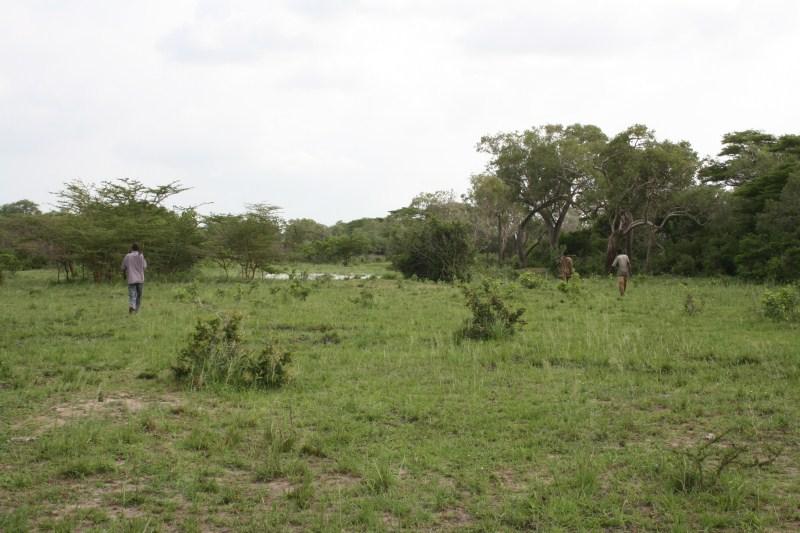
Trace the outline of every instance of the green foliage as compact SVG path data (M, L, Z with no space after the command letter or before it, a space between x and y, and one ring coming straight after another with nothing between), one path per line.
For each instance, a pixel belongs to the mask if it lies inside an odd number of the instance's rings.
M199 295L199 285L195 280L194 282L177 287L173 292L175 300L185 302L200 303L201 301Z
M525 311L524 307L512 310L500 294L497 285L488 280L484 280L478 287L463 286L462 290L466 300L466 304L472 315L456 333L456 338L467 338L477 340L496 339L513 335L518 328L526 323L520 318Z
M797 348L800 329L772 323L753 312L765 287L729 279L652 277L636 286L622 306L613 278L584 276L580 305L569 304L558 290L523 290L516 281L500 283L496 292L515 307L525 307L526 326L501 342L453 342L450 335L468 315L460 287L444 284L386 281L336 282L314 294L308 306L267 296L270 285L285 289L289 282L257 282L253 298L246 297L250 284L218 281L201 286L200 297L230 303L241 286L241 344L259 350L262 334L307 356L291 361L304 378L297 385L278 393L209 385L200 391L161 380L193 330L198 308L173 299L178 283L160 282L151 288L152 307L133 321L113 303L125 304L122 287L47 283L49 272L20 272L1 288L0 337L0 494L14 504L0 510L0 530L273 530L631 530L779 530L794 523L800 491L791 464L800 449ZM692 456L705 433L720 427L741 427L742 434L719 442L699 470ZM381 303L366 312L349 302L367 287ZM750 450L716 476L719 461L732 445ZM704 301L704 311L689 319L682 308L687 292ZM748 463L767 460L766 443L784 450L772 467L748 468ZM95 502L96 521L84 513L88 494ZM133 513L144 518L135 528L125 519Z
M488 167L508 187L508 192L525 211L527 216L523 219L527 224L534 215L540 217L545 223L550 255L555 255L564 219L573 207L587 205L592 200L590 191L596 189L595 184L599 177L598 173L600 154L607 141L606 135L597 126L577 124L566 126L558 124L550 124L530 129L521 132L503 133L492 136L483 136L477 150L490 154L491 158ZM525 252L520 258L524 262L528 256Z
M796 286L786 286L772 290L766 290L763 295L761 300L763 313L767 317L776 321L797 321L800 317L800 287Z
M238 265L240 269L240 278L248 280L253 280L258 269L265 270L269 268L269 264L276 261L281 257L280 228L281 222L277 214L278 207L261 204L253 204L248 206L248 212L242 215L213 215L205 218L207 239L206 246L206 255L224 269L227 278L231 266Z
M521 286L528 289L539 289L545 287L547 282L546 278L540 274L534 272L528 271L524 271L519 275L518 280Z
M72 273L71 262L85 266L96 282L118 280L121 258L134 241L138 242L148 261L148 272L173 274L191 269L200 256L201 235L197 215L192 209L177 211L169 210L162 205L167 199L185 190L178 182L150 188L135 180L122 179L111 182L107 181L97 186L75 181L66 185L66 189L59 193L61 213L57 216L52 215L39 218L34 239L42 243L51 261L64 264L68 278Z
M557 288L560 292L572 297L576 297L583 294L583 285L580 274L578 272L574 272L572 278L567 282L563 281L563 280L558 283Z
M248 388L268 388L279 387L289 381L290 353L281 350L271 342L267 342L260 354L254 354L245 347L239 331L242 316L238 313L221 317L217 316L206 321L198 319L195 330L186 347L182 349L176 362L171 368L177 381L187 382L194 388L199 389L211 384L222 384Z
M366 308L370 308L374 307L375 303L375 298L374 294L368 289L362 289L357 296L350 298L350 301L359 306Z
M15 202L6 204L0 205L0 216L19 215L40 215L41 212L37 204L29 200L20 200Z
M308 284L301 281L301 278L294 277L291 280L286 290L288 295L298 300L305 301L311 292L311 288Z
M313 242L323 240L328 236L329 231L327 227L311 219L305 218L301 219L292 219L287 222L283 230L283 242L286 253L289 258L300 259L305 257L304 249Z
M402 223L393 237L391 259L393 267L408 277L416 276L420 279L451 282L457 280L469 280L469 270L474 260L474 255L467 226L459 221L446 222L434 217L427 217L423 219L412 219Z
M324 239L312 241L305 246L304 251L305 255L312 261L317 262L339 262L345 265L349 264L353 258L367 252L369 245L367 238L359 233L353 233L330 236Z

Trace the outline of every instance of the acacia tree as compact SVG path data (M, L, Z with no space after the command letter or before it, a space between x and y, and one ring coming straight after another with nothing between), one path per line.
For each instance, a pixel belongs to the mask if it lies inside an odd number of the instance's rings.
M548 125L518 132L483 137L478 145L478 150L492 155L487 167L509 187L514 197L527 211L526 215L520 222L517 232L524 232L531 220L537 218L543 223L546 229L551 257L558 253L559 239L564 222L570 210L582 203L583 195L592 188L597 176L597 157L606 140L606 136L596 126L575 124L570 126ZM526 249L518 247L519 261L524 265L533 247Z
M57 194L61 217L49 221L57 226L62 240L72 259L90 271L95 281L107 281L118 278L120 254L125 252L133 241L139 242L148 257L151 270L162 273L173 273L190 269L199 257L200 236L197 217L193 209L169 210L162 204L169 198L185 190L178 182L149 188L137 180L121 179L114 181L104 181L98 186L76 181L67 184L65 190Z
M259 269L263 269L280 257L281 231L281 219L277 216L278 207L265 204L252 204L247 206L248 212L241 215L212 215L206 218L208 256L224 268L227 276L229 267L237 263L240 268L240 275L242 279L252 280Z
M609 233L606 249L606 267L610 268L618 248L622 247L630 251L634 229L647 226L650 230L648 247L652 247L656 233L662 230L670 219L679 216L693 216L681 201L681 192L692 186L698 166L697 156L688 142L657 141L653 132L642 125L635 125L618 134L605 147L599 167L601 172L593 212L604 215L609 225Z

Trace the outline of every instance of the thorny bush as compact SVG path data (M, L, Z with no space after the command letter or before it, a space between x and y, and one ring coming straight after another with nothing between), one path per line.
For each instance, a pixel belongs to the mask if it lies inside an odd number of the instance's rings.
M466 299L466 305L473 314L456 333L456 338L468 338L478 340L493 339L513 335L518 327L526 323L520 318L525 311L524 307L512 310L499 293L498 287L489 280L484 280L480 286L473 288L466 286L461 287Z
M222 384L247 388L270 388L279 387L289 381L289 366L291 358L289 353L281 350L271 342L267 342L261 352L255 353L247 349L239 332L242 316L237 313L225 316L218 316L205 321L199 319L186 347L182 349L172 369L175 378L179 381L188 382L193 388L201 388L210 384Z

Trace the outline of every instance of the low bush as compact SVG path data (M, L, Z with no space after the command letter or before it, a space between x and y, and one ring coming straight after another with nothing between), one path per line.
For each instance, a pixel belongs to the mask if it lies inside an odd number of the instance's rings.
M800 317L800 287L796 286L788 286L772 290L766 290L762 298L762 308L766 317L776 321L797 321Z
M526 271L519 274L518 280L521 286L527 289L539 289L544 287L546 283L545 277L539 274L530 271Z
M176 301L187 302L200 303L199 290L199 285L196 281L179 287L175 289L173 294Z
M556 288L563 293L570 296L577 296L583 293L581 278L579 274L575 272L569 282L560 281Z
M675 493L691 493L719 489L723 474L729 470L738 470L750 468L762 468L773 464L783 451L780 447L767 443L748 443L741 439L733 441L731 432L724 432L718 435L710 433L705 436L703 442L694 447L673 450L674 456L668 472L668 481Z
M279 387L289 381L290 377L288 367L291 361L290 353L281 350L271 342L267 342L261 352L253 353L246 348L239 332L242 317L239 313L226 316L216 317L205 321L199 320L187 346L181 351L176 362L171 369L176 380L189 383L192 387L200 388L213 383L249 388L268 388Z
M477 289L466 286L462 287L466 300L466 304L472 315L456 333L456 338L468 338L478 340L484 340L504 337L514 334L517 328L525 323L521 318L525 310L523 307L512 311L500 294L500 289L489 280L485 280Z
M302 279L297 278L293 278L290 283L286 290L289 295L294 298L303 301L305 301L311 292L310 287L304 283Z

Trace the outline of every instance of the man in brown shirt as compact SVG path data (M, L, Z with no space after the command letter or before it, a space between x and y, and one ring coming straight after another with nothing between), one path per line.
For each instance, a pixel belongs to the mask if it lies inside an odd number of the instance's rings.
M618 254L615 258L611 266L617 269L618 289L619 287L620 296L624 296L627 286L627 281L631 273L631 262L628 256L621 251L623 250L618 250Z
M128 284L129 304L129 313L135 313L140 309L143 290L144 276L144 272L147 267L147 263L144 257L140 251L137 243L133 243L130 251L124 258L122 262L122 270Z
M574 271L572 258L566 254L562 254L560 261L560 277L564 282L568 282L572 276Z

